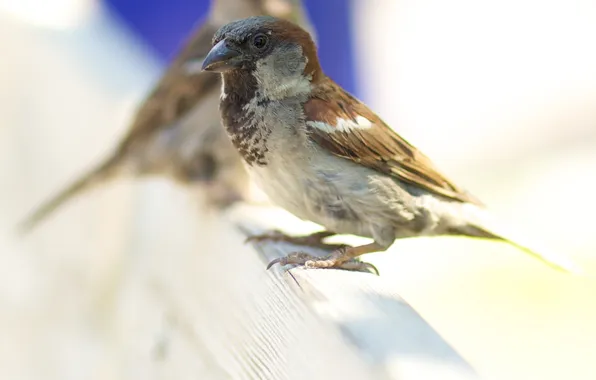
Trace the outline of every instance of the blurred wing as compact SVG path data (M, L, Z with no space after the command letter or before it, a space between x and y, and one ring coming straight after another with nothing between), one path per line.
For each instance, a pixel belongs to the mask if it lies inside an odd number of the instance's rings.
M311 99L304 106L305 116L311 139L333 154L394 177L399 180L457 201L481 204L476 198L447 179L437 170L428 158L389 127L365 105L346 92L331 80L327 78L314 89Z
M121 144L121 149L125 149L130 144L146 136L151 136L155 130L171 125L184 116L198 104L202 99L213 91L219 91L220 79L218 73L200 72L189 72L188 61L199 61L208 54L211 47L211 40L218 27L207 21L196 32L192 34L175 60L170 65L153 90L140 106L137 111L136 116L128 134Z
M73 197L112 177L116 177L123 168L122 163L126 158L128 150L136 144L143 146L147 140L155 136L155 132L174 123L179 119L183 117L203 99L214 91L219 91L219 75L211 73L203 73L193 74L188 72L186 63L191 60L199 60L209 52L211 45L211 39L217 28L207 22L191 37L184 47L178 58L172 63L155 88L140 106L133 124L113 155L100 165L43 204L22 222L19 227L21 232L27 232L66 202ZM203 130L209 131L212 124L207 124ZM217 108L213 108L213 113L219 117ZM206 115L207 120L213 119Z

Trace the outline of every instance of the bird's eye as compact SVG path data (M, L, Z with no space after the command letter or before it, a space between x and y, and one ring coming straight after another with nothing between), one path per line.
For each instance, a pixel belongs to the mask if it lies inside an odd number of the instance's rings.
M267 46L268 40L268 39L266 35L262 34L259 34L254 37L252 42L253 46L257 48L258 49L262 49Z

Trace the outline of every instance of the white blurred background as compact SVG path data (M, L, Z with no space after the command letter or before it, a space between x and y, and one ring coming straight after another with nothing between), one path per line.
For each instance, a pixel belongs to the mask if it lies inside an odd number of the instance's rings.
M167 181L155 179L136 183L118 182L72 202L25 240L13 235L15 223L39 202L92 165L112 147L124 131L137 104L162 70L152 52L92 0L0 0L0 42L4 52L0 65L0 305L0 379L115 379L168 377L142 367L153 346L145 331L160 335L161 312L147 287L148 278L165 265L193 276L194 268L183 261L197 250L210 219L197 214L191 196ZM596 273L596 236L593 218L596 208L596 66L596 2L585 0L509 0L493 1L455 0L353 0L356 50L362 96L388 123L432 157L445 172L483 199L498 216L581 264L587 272ZM370 260L381 267L383 280L398 290L487 379L593 379L596 372L596 281L560 275L504 245L461 239L414 239L396 243L392 252L371 255Z

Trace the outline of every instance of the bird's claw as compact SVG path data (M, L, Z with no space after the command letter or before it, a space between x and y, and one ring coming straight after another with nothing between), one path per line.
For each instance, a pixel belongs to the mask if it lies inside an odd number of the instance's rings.
M286 238L291 238L278 230L273 230L269 232L264 234L248 236L245 240L244 243L255 243L267 241L281 241L285 239Z
M339 261L333 254L325 257L319 257L303 252L293 252L286 256L272 260L267 266L267 270L271 268L273 265L278 264L281 266L290 265L296 265L311 269L312 268L330 268L339 269L369 273L379 275L378 269L373 265L369 263L363 262L358 259L352 259L344 261Z
M301 236L290 236L278 230L271 230L273 231L263 234L250 236L245 239L245 243L259 243L268 241L275 242L284 242L300 246L305 246L319 248L329 250L337 250L348 246L344 244L325 243L322 239L334 235L333 233L326 231L317 232L309 235Z

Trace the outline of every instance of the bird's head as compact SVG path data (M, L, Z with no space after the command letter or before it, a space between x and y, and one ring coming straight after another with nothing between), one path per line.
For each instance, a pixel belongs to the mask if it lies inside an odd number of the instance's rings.
M202 70L224 73L243 72L253 74L260 86L272 88L276 86L284 86L293 81L300 79L310 82L318 80L322 76L315 45L309 33L297 25L288 21L268 16L258 16L235 21L220 28L215 34L213 40L213 47L203 62Z

